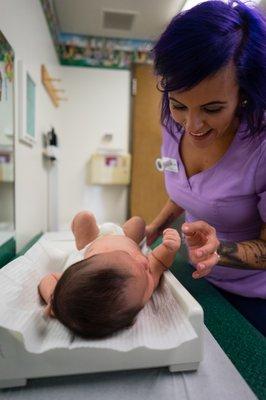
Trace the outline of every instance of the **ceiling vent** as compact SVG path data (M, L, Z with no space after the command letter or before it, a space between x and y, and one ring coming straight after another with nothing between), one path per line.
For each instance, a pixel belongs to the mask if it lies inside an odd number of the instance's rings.
M137 14L133 12L115 11L107 10L103 10L103 28L106 29L113 29L117 30L130 31L132 28L136 15Z

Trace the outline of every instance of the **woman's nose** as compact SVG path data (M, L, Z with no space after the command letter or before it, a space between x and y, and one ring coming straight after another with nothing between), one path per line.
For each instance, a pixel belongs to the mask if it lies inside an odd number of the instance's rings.
M186 131L195 133L200 132L204 125L204 123L202 120L200 115L196 114L188 114L187 117L184 122L184 126Z

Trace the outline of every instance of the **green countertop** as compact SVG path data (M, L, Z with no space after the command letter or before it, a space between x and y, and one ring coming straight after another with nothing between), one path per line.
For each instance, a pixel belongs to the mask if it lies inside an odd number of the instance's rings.
M265 337L250 324L221 294L208 282L203 278L198 280L192 278L192 267L181 256L177 255L175 262L170 270L181 283L201 305L204 311L204 323L242 376L260 400L266 400L266 345Z

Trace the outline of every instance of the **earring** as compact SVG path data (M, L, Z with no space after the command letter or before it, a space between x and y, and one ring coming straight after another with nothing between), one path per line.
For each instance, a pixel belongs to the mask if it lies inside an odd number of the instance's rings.
M242 101L241 104L241 105L243 108L246 107L246 106L248 102L248 100L246 99Z

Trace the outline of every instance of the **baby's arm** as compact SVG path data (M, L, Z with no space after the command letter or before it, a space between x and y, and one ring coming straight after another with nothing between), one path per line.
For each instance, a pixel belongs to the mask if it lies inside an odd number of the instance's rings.
M171 228L167 228L163 233L163 242L152 251L148 256L150 264L151 271L153 275L155 283L155 288L158 284L161 276L163 272L169 268L172 264L175 258L175 256L180 247L181 241L180 237L177 231Z
M50 305L50 300L53 293L56 285L62 274L63 273L52 273L47 275L39 282L38 289L40 295L43 299L46 302L47 306L45 309L45 314L48 315L53 315Z

